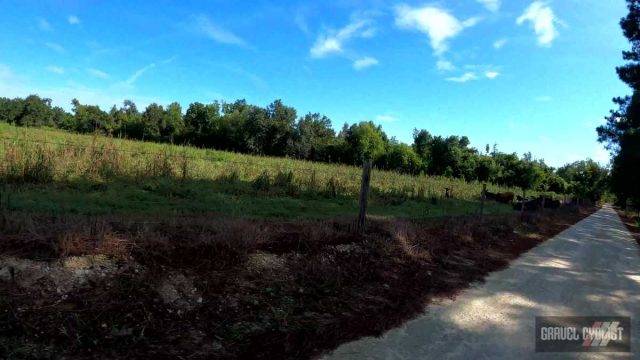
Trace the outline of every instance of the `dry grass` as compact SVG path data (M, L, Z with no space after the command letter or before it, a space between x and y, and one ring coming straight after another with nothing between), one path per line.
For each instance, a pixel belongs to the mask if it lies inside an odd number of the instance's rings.
M14 127L6 124L0 124L3 139L0 143L0 152L4 165L0 170L0 178L17 183L26 182L45 183L51 181L65 182L88 178L98 181L107 181L124 177L138 179L158 177L170 177L180 179L215 180L232 176L241 182L281 185L292 187L298 191L317 192L325 191L336 196L340 194L356 196L360 188L361 168L351 166L319 163L282 158L261 157L172 145L121 140L99 136L71 134L53 130ZM373 170L371 191L382 196L420 198L441 197L445 188L450 188L457 199L474 200L479 198L482 187L480 183L442 177L410 176L388 171ZM516 191L491 185L489 191Z

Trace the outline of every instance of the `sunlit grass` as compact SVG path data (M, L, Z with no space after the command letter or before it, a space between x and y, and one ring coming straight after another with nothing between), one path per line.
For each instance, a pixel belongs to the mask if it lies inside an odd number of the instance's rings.
M124 140L94 135L79 135L56 130L16 127L0 123L0 157L3 161L0 177L11 194L11 205L14 210L61 213L184 212L209 212L235 216L278 217L328 217L356 214L357 198L360 188L361 168L291 159L254 156L192 147ZM371 182L371 214L383 216L416 217L464 214L476 212L482 188L480 183L442 177L414 176L374 169ZM487 212L506 212L507 206L487 205ZM516 191L512 189L488 185L491 191ZM443 199L446 187L452 190L453 199Z

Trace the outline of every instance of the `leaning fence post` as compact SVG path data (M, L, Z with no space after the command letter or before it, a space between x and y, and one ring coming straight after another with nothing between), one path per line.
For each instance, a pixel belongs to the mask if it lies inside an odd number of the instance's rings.
M373 161L369 160L364 162L361 182L361 186L359 202L359 214L357 228L359 233L363 234L365 230L366 213L370 183L370 178L371 172L372 162Z

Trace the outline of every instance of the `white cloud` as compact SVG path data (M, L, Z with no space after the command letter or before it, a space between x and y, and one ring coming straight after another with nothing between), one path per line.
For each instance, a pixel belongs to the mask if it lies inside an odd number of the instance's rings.
M480 18L471 18L464 21L460 21L446 10L435 6L413 7L404 4L396 7L396 17L395 22L398 28L415 30L419 31L427 35L430 39L430 43L436 55L441 55L449 49L448 40L454 38L466 28L473 26L479 22Z
M509 39L504 38L496 40L493 44L493 47L496 49L501 49L507 44L508 40Z
M344 50L343 45L354 37L367 38L372 38L375 34L375 29L369 20L358 19L353 21L344 27L336 31L333 30L320 34L313 45L310 50L310 55L315 58L322 58L331 55L342 53Z
M87 69L87 71L89 74L95 77L102 79L107 79L110 77L108 73L105 72L98 69L92 68Z
M497 78L501 74L497 71L488 71L484 73L487 78L492 80Z
M553 11L549 5L542 1L534 1L517 20L517 24L521 25L526 22L530 22L537 36L538 44L541 46L550 46L554 40L558 35L555 24L559 22L555 16Z
M139 69L132 74L124 83L130 86L134 84L140 76L141 76L147 71L155 67L155 63L151 63L151 64Z
M379 62L376 58L370 57L367 56L359 59L355 60L353 64L354 69L358 70L362 70L379 64Z
M69 15L67 19L69 24L74 25L80 24L80 20L77 16L73 15Z
M452 71L456 69L455 65L453 65L450 61L441 59L437 61L436 66L439 71Z
M248 45L245 40L244 40L230 31L226 30L219 26L215 24L206 16L202 15L195 18L197 32L198 31L203 34L209 38L219 43L239 46L243 47L247 47Z
M54 51L58 53L62 54L66 52L65 48L59 44L51 42L47 42L46 44L45 42L45 46Z
M324 57L330 54L339 53L343 51L341 42L335 38L318 38L316 42L313 46L310 51L312 57L319 58Z
M469 81L479 80L478 79L477 75L473 72L468 72L456 77L450 77L446 79L448 81L460 83L465 83Z
M389 114L384 114L380 115L377 115L375 119L377 123L378 122L394 122L398 121L398 119L395 115Z
M477 1L487 8L489 11L496 12L500 9L501 4L501 0L477 0Z
M44 18L40 18L39 20L38 18L38 26L40 30L45 31L52 31L53 29L49 22L45 19Z
M46 70L53 73L58 74L64 74L65 72L64 68L57 66L51 65L46 67Z

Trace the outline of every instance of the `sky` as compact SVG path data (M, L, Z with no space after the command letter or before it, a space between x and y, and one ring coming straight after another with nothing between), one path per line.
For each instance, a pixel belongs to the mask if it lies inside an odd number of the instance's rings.
M52 99L54 104L70 110L71 99L77 98L83 103L98 104L105 110L130 98L141 108L154 101L163 105L177 100L185 110L190 102L232 101L243 98L262 107L277 99L297 109L299 115L315 111L329 116L338 130L343 124L369 120L381 125L388 135L411 144L413 128L425 129L435 135L466 135L479 150L495 143L501 152L530 153L554 167L587 158L608 164L608 153L597 143L595 129L613 106L610 98L630 93L618 79L614 68L622 63L621 51L629 47L617 23L626 12L624 0L442 0L431 2L368 0L304 1L266 0L243 1L203 0L196 1L0 0L0 97L24 96L34 93Z

